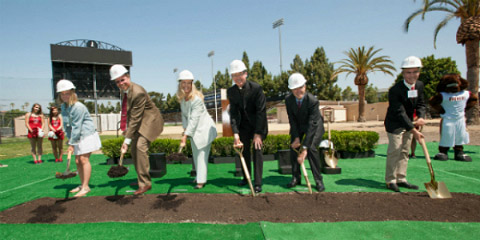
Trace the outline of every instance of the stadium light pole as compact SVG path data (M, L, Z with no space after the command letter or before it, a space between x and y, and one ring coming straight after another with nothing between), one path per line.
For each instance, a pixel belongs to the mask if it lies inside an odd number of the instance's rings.
M281 27L284 23L284 19L282 18L274 22L273 23L272 27L273 29L278 28L279 37L279 41L280 57L280 69L281 73L283 72L282 67L282 58L281 41L281 34L280 25Z
M212 79L214 86L214 98L215 104L214 102L215 108L215 124L218 124L217 104L217 97L216 86L216 82L213 73L213 60L214 52L213 50L208 53L208 57L211 58L211 69Z

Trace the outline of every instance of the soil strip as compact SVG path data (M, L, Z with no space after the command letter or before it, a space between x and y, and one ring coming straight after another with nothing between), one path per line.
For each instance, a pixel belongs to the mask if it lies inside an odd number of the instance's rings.
M430 199L426 192L391 193L316 193L312 194L293 192L291 193L271 193L261 194L256 197L238 194L195 194L191 193L161 194L149 194L137 197L132 195L101 196L87 197L77 199L71 198L64 199L48 198L43 198L21 204L6 210L0 213L0 223L79 223L117 221L126 222L152 222L171 223L186 222L240 224L263 221L287 223L302 222L375 221L401 220L406 221L470 222L480 222L480 195L464 193L452 193L453 199Z

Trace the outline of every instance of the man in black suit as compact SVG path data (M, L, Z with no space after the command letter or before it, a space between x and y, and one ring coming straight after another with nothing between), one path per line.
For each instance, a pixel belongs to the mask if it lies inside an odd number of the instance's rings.
M235 84L227 90L227 94L230 104L230 108L229 112L231 121L231 125L234 136L234 146L244 146L244 155L248 170L251 174L251 154L250 147L253 140L254 146L253 162L254 164L254 189L257 193L262 191L263 157L262 151L263 141L266 137L268 132L268 127L266 113L266 98L260 85L246 79L248 74L245 64L239 60L234 60L230 65L229 71ZM237 185L242 186L248 184L244 172L243 174L243 180Z
M320 170L320 164L319 153L317 148L322 139L324 133L323 118L319 110L319 102L314 95L306 91L306 80L302 74L298 73L293 73L288 80L288 86L292 93L286 97L285 102L290 125L291 145L291 150L290 155L292 167L292 181L286 186L290 188L302 183L301 182L300 164L308 157L310 165L316 184L316 189L320 192L325 190L322 176ZM293 150L301 147L299 155Z
M389 105L384 123L389 141L387 153L385 179L387 188L396 192L400 192L399 187L404 187L410 189L418 189L418 186L411 184L407 182L406 175L408 164L408 155L411 145L412 135L417 141L424 137L416 128L425 124L424 120L425 114L424 85L422 81L417 81L420 75L421 61L418 57L410 56L405 59L402 63L402 73L405 81L400 81L390 88L388 96ZM414 111L419 118L413 124L413 119Z

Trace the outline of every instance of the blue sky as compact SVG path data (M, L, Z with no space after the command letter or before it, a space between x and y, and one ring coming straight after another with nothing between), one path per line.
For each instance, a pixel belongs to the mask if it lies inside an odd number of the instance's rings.
M26 102L31 103L38 102L45 105L52 100L50 44L76 39L91 39L110 43L133 53L132 81L144 86L147 90L174 94L177 85L173 69L189 69L202 84L209 86L212 82L211 61L206 55L214 49L214 71L224 71L232 60L241 59L243 51L247 52L251 63L256 60L261 60L267 70L275 75L280 74L278 29L272 29L272 22L284 17L284 24L281 28L283 69L287 71L296 53L303 59L309 58L317 47L323 47L330 62L335 62L345 58L344 51L361 46L382 48L381 54L390 56L397 69L404 58L411 55L422 57L434 54L436 58L449 57L455 60L462 75L466 76L465 49L454 40L459 21L454 19L439 33L436 50L433 46L433 29L442 19L444 15L440 13L428 13L424 22L419 18L414 20L406 34L402 27L405 20L411 13L420 8L422 1L404 0L333 0L314 1L298 0L230 1L210 0L202 1L100 0L71 1L67 0L0 0L0 110L8 110L12 101L17 109ZM369 74L370 82L379 88L387 88L393 83L393 77L379 73ZM340 75L337 84L343 89L349 86L356 90L352 76Z

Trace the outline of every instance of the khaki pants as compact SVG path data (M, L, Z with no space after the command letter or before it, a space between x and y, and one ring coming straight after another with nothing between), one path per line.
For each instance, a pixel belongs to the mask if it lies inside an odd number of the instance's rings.
M385 178L385 182L387 183L406 182L406 173L408 165L408 155L410 148L413 134L409 131L404 131L399 134L393 134L387 132L389 143L387 153L386 167Z
M140 133L136 133L132 139L131 148L131 153L134 164L137 173L138 179L138 184L140 189L146 186L151 186L151 178L149 174L150 166L149 161L149 157L147 152L149 148L150 142L144 137Z

